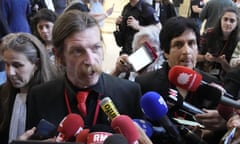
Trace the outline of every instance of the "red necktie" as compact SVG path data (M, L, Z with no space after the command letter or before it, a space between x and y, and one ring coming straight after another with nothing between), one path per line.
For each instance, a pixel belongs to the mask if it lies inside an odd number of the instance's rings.
M84 117L87 115L86 102L89 92L90 91L81 91L79 92L78 92L76 97L78 102L78 105L77 106L79 110L83 116Z

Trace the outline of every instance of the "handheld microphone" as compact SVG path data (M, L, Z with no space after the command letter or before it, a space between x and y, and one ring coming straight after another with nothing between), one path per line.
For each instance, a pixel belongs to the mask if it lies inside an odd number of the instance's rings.
M192 92L196 91L200 84L202 79L202 76L198 73L191 69L187 67L181 66L174 66L169 70L168 77L169 81L174 84L174 85L186 90L192 91Z
M169 101L179 105L180 108L185 111L193 115L200 114L206 113L205 112L198 108L192 105L191 104L184 101L183 102L182 104L178 104L178 100L177 96L178 92L177 91L173 89L169 89L169 95L168 97Z
M119 134L114 134L110 136L109 136L104 142L103 144L128 144L127 140L123 135Z
M59 133L56 139L56 142L60 142L73 141L76 135L82 130L84 126L84 122L81 116L77 114L72 113L70 114L69 114L65 117L63 119L60 123L58 127L58 131Z
M240 108L240 103L230 98L233 98L233 96L225 91L220 90L219 88L202 80L202 76L198 73L193 70L183 66L175 66L171 68L168 74L168 78L170 82L179 87L190 91L196 91L197 88L201 85L203 86L205 91L210 92L212 93L207 97L204 98L211 100L213 102L221 103L224 104L229 105L235 108Z
M29 139L36 140L42 140L54 137L56 135L57 131L57 127L55 125L44 119L41 119L38 124L37 127L36 131L34 133Z
M133 121L137 123L144 131L146 135L150 138L151 137L153 133L153 129L151 123L145 120L141 119L133 119Z
M95 125L91 128L87 137L87 143L85 144L103 144L103 143L108 136L112 135L113 131L110 126L102 124L97 124Z
M126 137L127 140L129 144L134 144L138 143L139 135L138 129L137 128L133 122L131 118L126 115L121 115L116 117L112 120L111 125L111 126L115 131L115 132L119 133Z
M162 97L161 97L157 92L151 91L146 93L141 97L140 104L144 114L151 120L155 121L159 121L176 143L184 143L184 142L177 128L171 121L167 116L168 108L166 103Z
M102 109L105 113L111 120L116 117L120 115L118 111L112 101L110 97L106 97L102 99L100 103L100 105Z
M83 143L86 144L87 142L87 138L90 130L88 129L84 129L77 134L75 142L79 143Z

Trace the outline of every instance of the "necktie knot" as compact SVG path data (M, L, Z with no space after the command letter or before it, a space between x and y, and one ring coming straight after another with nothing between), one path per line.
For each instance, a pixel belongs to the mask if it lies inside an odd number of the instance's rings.
M89 92L90 91L79 91L81 92L77 92L77 96L76 97L78 104L77 106L79 110L84 117L87 115L86 102Z

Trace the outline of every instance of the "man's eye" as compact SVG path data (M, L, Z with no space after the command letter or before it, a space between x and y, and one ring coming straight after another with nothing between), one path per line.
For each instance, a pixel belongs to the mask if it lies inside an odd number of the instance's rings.
M173 46L174 47L180 48L184 45L182 43L178 42L176 43L174 43Z
M16 63L12 64L14 66L12 67L18 68L23 66L23 64Z
M95 45L93 49L96 50L103 48L102 47L102 45Z
M72 53L75 54L82 54L83 52L83 50L79 49L76 49L72 50Z

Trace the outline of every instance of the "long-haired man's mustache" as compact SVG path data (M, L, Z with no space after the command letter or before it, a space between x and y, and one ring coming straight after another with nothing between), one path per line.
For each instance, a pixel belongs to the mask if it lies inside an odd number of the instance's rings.
M85 67L80 70L80 75L84 75L82 76L87 75L85 76L90 75L96 73L101 73L102 71L101 67L97 65L90 65L92 66Z

